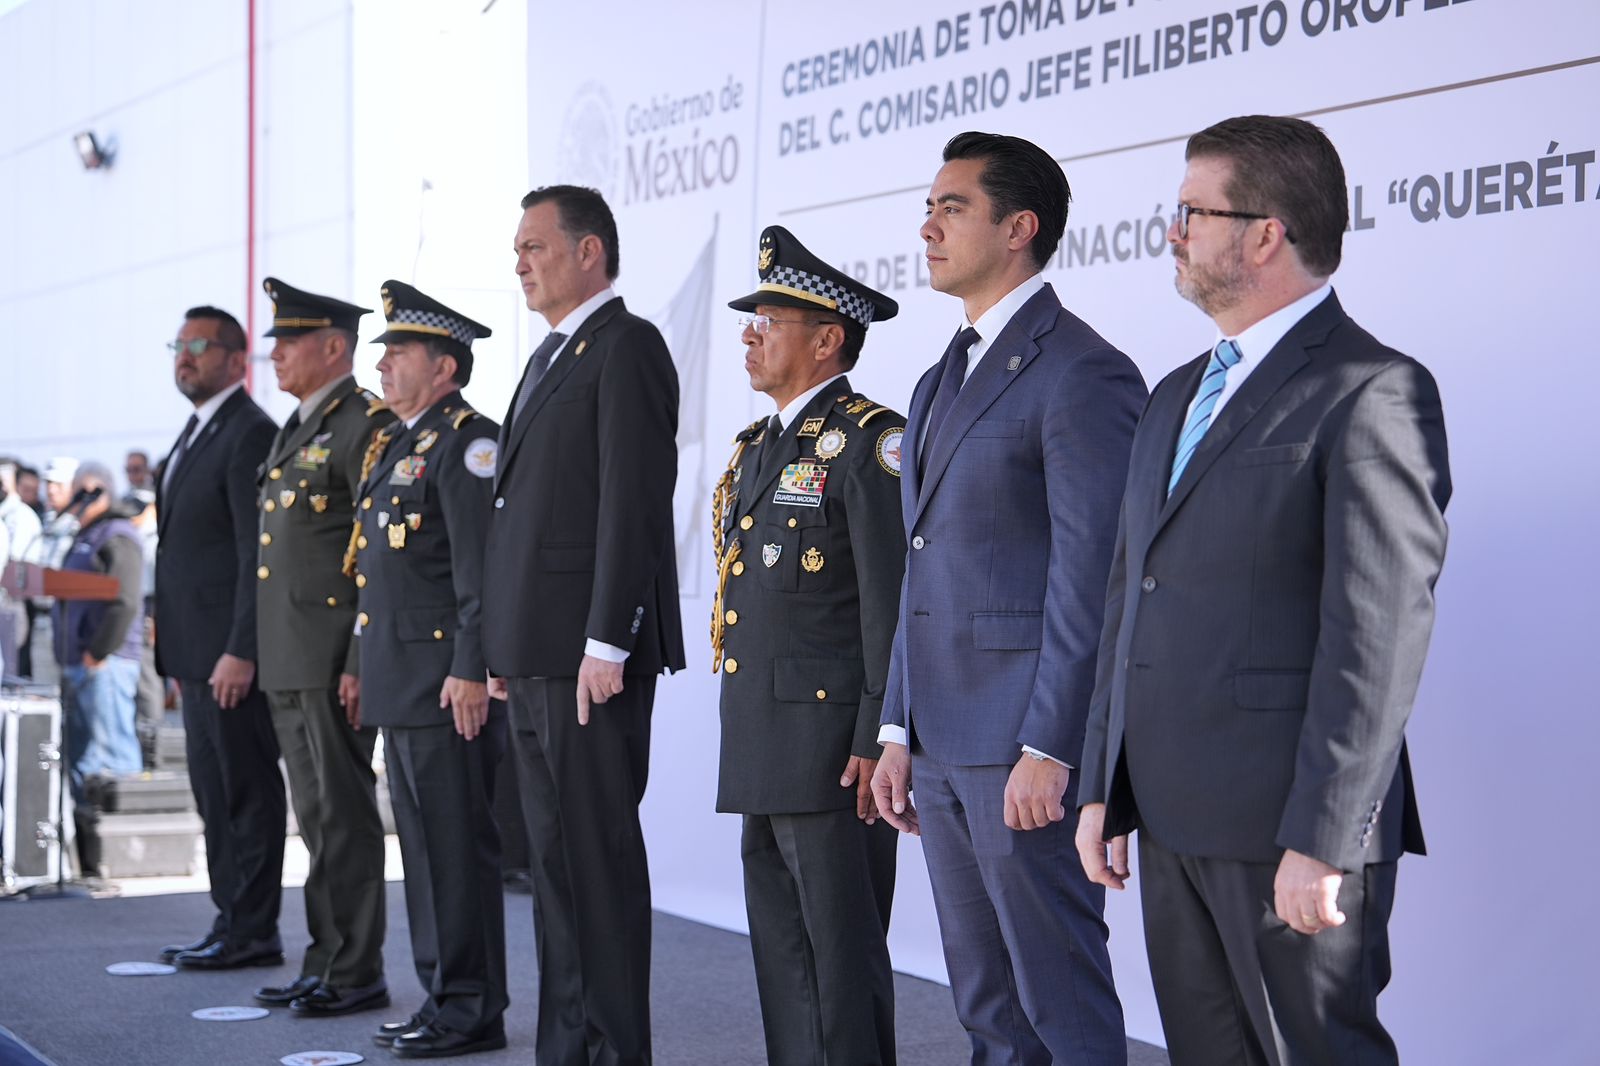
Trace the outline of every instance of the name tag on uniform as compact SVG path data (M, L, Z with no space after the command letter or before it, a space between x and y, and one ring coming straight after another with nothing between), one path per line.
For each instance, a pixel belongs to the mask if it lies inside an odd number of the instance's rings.
M787 465L781 473L779 483L772 499L772 503L793 506L820 507L828 468L813 463L801 462Z

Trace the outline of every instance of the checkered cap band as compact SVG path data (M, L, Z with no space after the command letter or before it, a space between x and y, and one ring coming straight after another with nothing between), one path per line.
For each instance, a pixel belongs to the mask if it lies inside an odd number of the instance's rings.
M427 333L449 337L469 347L475 338L474 330L459 319L439 312L397 308L388 323L389 329Z
M874 311L872 303L851 290L831 280L785 265L778 265L764 276L761 288L775 286L794 291L797 295L819 297L818 304L832 304L834 309L866 326L870 326Z

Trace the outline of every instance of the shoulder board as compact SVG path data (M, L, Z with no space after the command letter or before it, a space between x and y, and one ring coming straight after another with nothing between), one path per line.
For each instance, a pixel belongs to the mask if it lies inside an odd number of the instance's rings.
M453 430L459 431L466 422L478 416L478 412L468 406L464 405L450 416L450 423Z
M324 417L334 412L341 404L344 397L340 396L334 398L328 403L324 407L320 413Z
M858 393L857 394L840 397L833 410L863 428L875 417L891 409L880 405Z
M368 400L366 412L366 417L371 418L382 412L387 412L389 409L387 404L380 398L361 390L361 395Z
M759 418L737 434L731 443L738 443L743 441L747 441L753 437L768 424L768 418Z

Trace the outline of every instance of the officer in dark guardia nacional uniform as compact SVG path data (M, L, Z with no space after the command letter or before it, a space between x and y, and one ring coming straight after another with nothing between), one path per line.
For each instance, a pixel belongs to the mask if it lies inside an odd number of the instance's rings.
M892 827L880 824L868 786L881 750L876 740L906 552L899 494L903 417L853 391L844 374L857 362L869 324L895 316L898 304L822 262L782 227L769 227L760 238L758 289L729 305L745 312L743 338L751 387L770 396L780 412L739 432L732 458L714 493L714 536L719 578L712 623L713 668L722 670L718 811L742 813L745 892L769 1061L778 1065L895 1063L892 974L886 940L894 882L896 839Z
M280 387L301 400L273 441L261 477L257 598L260 686L267 693L275 732L288 770L293 808L311 861L304 889L310 943L297 981L257 990L256 999L307 1016L334 1015L389 1005L381 955L385 929L384 845L372 764L377 729L362 726L355 641L356 585L343 569L363 460L375 430L393 419L380 400L356 385L352 372L357 325L368 309L301 291L270 277L263 283L274 304L272 360Z
M485 533L492 504L499 426L468 407L459 391L472 377L472 340L490 336L490 330L403 283L391 279L381 290L388 329L375 342L387 345L378 364L386 402L398 420L379 432L368 451L356 514L352 572L359 590L358 639L364 667L361 683L365 725L383 727L390 791L403 859L413 958L426 998L411 1019L382 1025L373 1040L401 1057L451 1056L505 1047L502 1015L508 1003L500 845L492 808L496 767L506 744L505 704L488 699L480 632Z

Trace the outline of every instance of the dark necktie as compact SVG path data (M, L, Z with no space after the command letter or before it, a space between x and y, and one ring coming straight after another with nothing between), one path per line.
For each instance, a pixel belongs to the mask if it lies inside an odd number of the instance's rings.
M943 359L943 370L922 436L919 460L919 472L922 468L922 462L931 452L941 428L967 376L968 354L971 348L981 337L976 330L968 325L954 337Z
M775 413L769 420L752 465L751 473L755 475L758 485L765 482L765 476L767 460L778 453L777 444L783 428L780 416Z
M290 414L284 425L282 431L283 440L287 441L292 435L301 423L300 413L298 408Z
M169 486L177 469L185 457L189 448L190 440L199 421L197 414L191 414L185 425L183 430L167 461L163 487Z
M512 423L516 424L539 382L548 370L553 357L567 338L564 334L552 330L532 354L519 391L513 412Z

